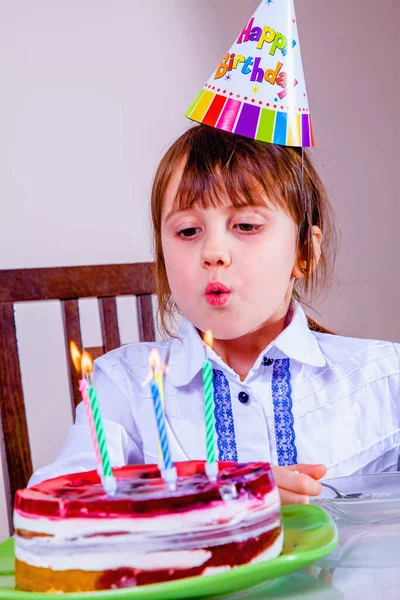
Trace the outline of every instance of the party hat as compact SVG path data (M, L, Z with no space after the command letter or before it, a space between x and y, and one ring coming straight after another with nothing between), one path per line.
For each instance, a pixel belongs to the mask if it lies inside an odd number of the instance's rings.
M294 0L263 0L217 68L186 113L186 116L195 121L251 138L280 145L304 147L315 146L302 63L294 4Z

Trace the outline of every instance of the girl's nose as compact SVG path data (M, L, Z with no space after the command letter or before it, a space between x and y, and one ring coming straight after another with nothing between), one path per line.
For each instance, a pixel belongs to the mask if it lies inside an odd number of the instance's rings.
M209 246L211 245L206 245L203 249L201 260L203 268L208 268L217 266L226 267L230 265L232 261L230 254L227 249L220 248L222 247L218 245Z

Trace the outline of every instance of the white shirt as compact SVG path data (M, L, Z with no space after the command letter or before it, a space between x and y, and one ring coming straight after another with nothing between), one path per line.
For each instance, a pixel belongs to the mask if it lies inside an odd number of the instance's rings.
M400 441L400 379L399 344L314 333L308 327L306 317L300 305L295 302L293 318L288 326L259 356L244 381L211 350L207 349L214 371L215 411L219 458L237 460L241 462L264 460L273 464L322 463L327 465L329 477L397 470ZM162 342L129 344L105 355L95 361L95 383L102 412L112 466L136 463L158 463L158 439L149 385L141 386L149 372L148 361L150 349L157 348L163 360L171 343L171 354L165 388L165 407L168 435L173 462L205 458L205 435L202 375L201 371L204 360L204 347L196 329L183 318L177 338ZM82 402L77 408L76 419L54 463L38 470L31 478L30 485L62 474L95 469L95 459L85 410Z

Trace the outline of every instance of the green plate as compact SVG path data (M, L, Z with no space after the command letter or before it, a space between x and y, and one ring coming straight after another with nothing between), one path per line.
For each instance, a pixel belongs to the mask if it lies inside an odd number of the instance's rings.
M284 552L277 558L238 567L226 572L213 575L194 577L159 584L147 585L135 588L92 592L62 594L62 598L84 599L93 598L109 598L121 600L169 600L216 596L234 593L254 587L270 579L276 578L302 568L329 554L335 547L338 541L337 529L331 518L319 507L312 505L291 505L282 507L282 514L284 529ZM17 600L48 600L53 594L19 591L15 589L14 573L13 539L11 538L0 544L0 600ZM55 598L61 594L54 594Z

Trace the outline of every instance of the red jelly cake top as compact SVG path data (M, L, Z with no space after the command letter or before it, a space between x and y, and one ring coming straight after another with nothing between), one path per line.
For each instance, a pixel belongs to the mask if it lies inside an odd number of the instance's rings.
M114 497L106 496L96 471L66 475L45 481L33 487L17 491L15 498L15 510L26 516L57 518L99 518L144 517L192 510L229 497L233 490L233 497L240 496L260 498L272 490L275 485L270 465L262 462L241 464L230 462L220 462L217 482L210 482L205 473L205 461L187 461L175 464L178 474L177 489L171 492L162 478L157 465L135 465L114 469L113 473L117 479L117 490Z

